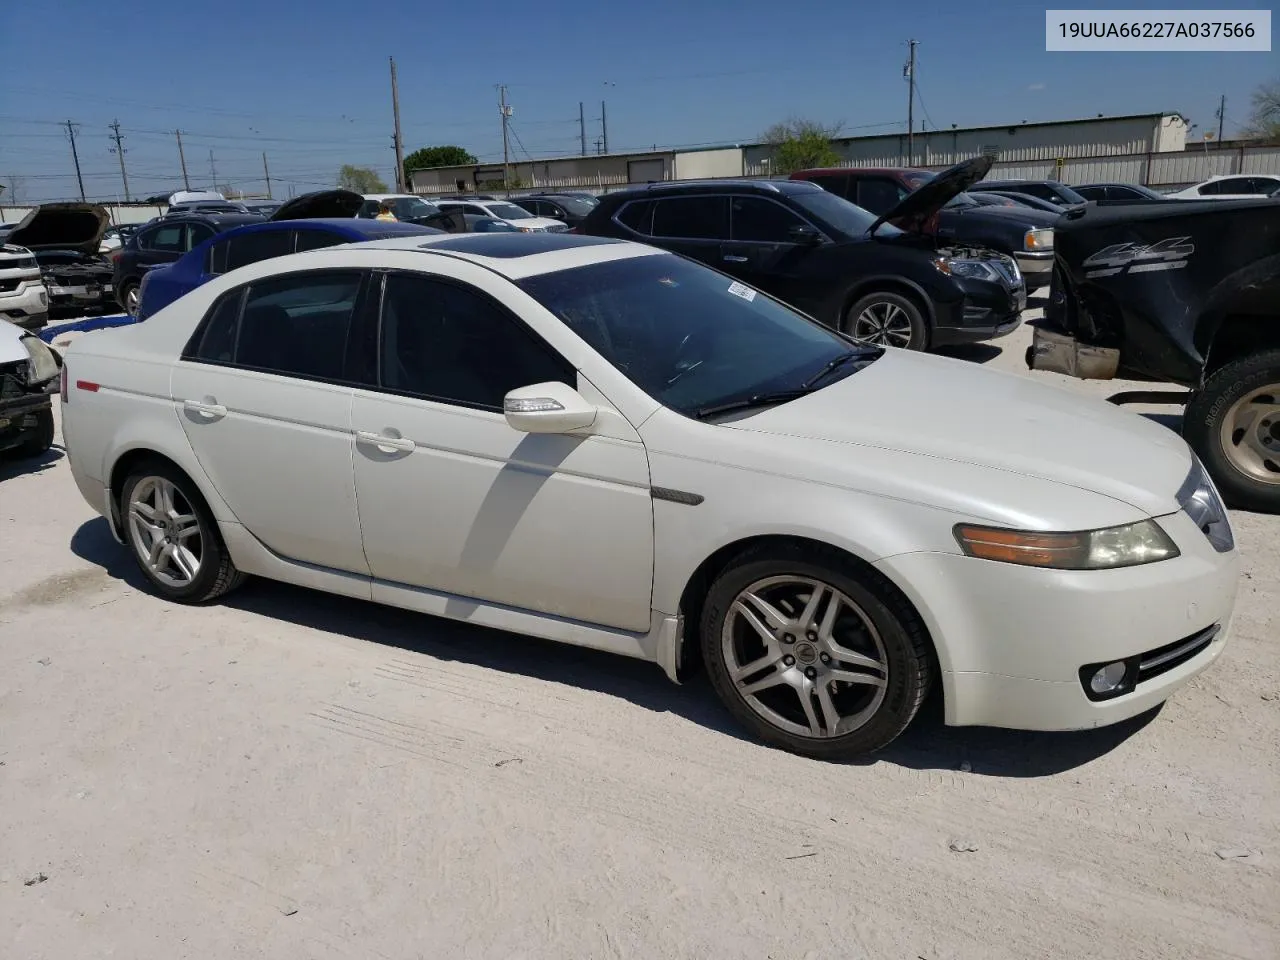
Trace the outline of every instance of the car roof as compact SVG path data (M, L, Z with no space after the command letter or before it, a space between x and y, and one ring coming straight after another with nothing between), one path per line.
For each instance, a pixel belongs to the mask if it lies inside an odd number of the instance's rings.
M668 181L633 186L625 189L611 192L603 199L634 199L639 197L659 195L675 195L688 192L711 190L723 193L789 195L818 192L825 193L822 187L805 180L771 179L745 180L713 179L702 180Z
M1003 186L1015 186L1025 184L1051 184L1057 186L1065 186L1065 184L1055 180L1047 178L1017 178L1013 179L1000 179L984 180L975 185L972 189L987 187L988 188Z
M803 178L810 175L833 174L889 174L893 175L912 174L931 174L935 172L919 168L905 167L860 167L829 167L809 168L796 171L790 174L790 178Z
M386 193L382 194L364 194L364 199L369 200L402 199L419 199L429 203L430 201L423 197L418 196L414 194L396 193Z
M674 256L666 251L631 241L563 233L553 234L503 233L456 234L439 233L427 236L401 237L356 244L343 250L376 252L388 250L417 252L426 255L446 256L475 263L511 280L518 280L533 276L600 263L646 256Z
M201 213L197 210L183 211L174 215L156 218L149 222L169 224L187 222L202 222L221 227L225 229L244 224L258 224L266 222L261 215L253 214L243 214Z
M311 218L294 220L266 221L256 220L234 229L236 235L294 229L308 229L323 230L340 234L353 242L360 242L372 239L384 239L391 235L401 234L416 237L441 232L432 228L410 223L377 221L372 219L344 218Z

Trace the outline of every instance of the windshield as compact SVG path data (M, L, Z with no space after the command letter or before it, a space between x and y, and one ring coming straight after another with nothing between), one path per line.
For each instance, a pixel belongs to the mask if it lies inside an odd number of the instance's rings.
M585 216L591 212L595 204L576 197L557 197L555 201L569 213L575 216Z
M791 199L804 210L833 229L851 237L862 237L878 219L867 210L824 190L791 194ZM882 224L878 232L888 236L899 230L887 224Z
M493 216L501 219L512 220L532 218L535 216L523 208L514 204L504 203L493 203L487 205L487 209Z
M1058 183L1054 188L1054 192L1062 202L1070 204L1080 203L1082 204L1087 202L1085 198L1069 187Z
M765 295L705 267L673 255L649 255L529 277L518 284L651 397L670 408L691 416L706 408L777 391L798 390L834 359L852 353L851 345L822 326ZM828 384L840 378L834 375L823 381ZM841 372L854 372L852 363Z
M402 219L421 218L433 215L439 212L438 208L418 198L405 198L396 200L396 216Z

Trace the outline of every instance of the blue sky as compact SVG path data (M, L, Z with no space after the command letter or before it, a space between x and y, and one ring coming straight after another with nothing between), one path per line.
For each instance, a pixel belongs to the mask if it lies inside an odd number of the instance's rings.
M122 192L107 123L120 120L133 194L181 187L174 128L182 128L192 187L209 185L211 148L219 179L247 190L262 190L262 151L267 153L277 194L330 186L343 162L372 166L393 181L388 56L396 57L406 148L456 142L484 159L502 158L496 83L508 84L517 157L578 153L578 102L585 101L589 150L599 134L600 99L606 99L611 150L752 140L774 122L794 115L842 125L847 133L905 131L906 85L901 75L909 36L919 41L917 122L933 128L1177 110L1204 128L1215 127L1218 96L1227 95L1227 136L1248 117L1250 91L1280 73L1277 53L1047 53L1044 49L1044 5L1017 0L888 3L818 0L792 5L754 0L650 0L646 3L492 0L469 4L392 0L363 4L345 0L221 0L217 4L86 0L9 1L0 5L0 183L18 175L19 200L66 198L78 194L63 120L74 120L87 193L106 199ZM1233 0L1232 8L1270 6ZM1126 8L1163 6L1128 0Z

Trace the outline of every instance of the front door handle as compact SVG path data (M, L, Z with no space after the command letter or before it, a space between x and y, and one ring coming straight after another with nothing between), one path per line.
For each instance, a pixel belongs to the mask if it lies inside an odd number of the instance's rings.
M223 418L227 415L227 408L223 405L212 402L212 397L209 402L201 402L190 400L185 400L183 406L185 411L196 415L205 420L211 421Z
M355 435L358 442L374 446L385 452L392 451L411 452L417 447L415 442L412 438L396 437L365 431L357 431Z
M739 263L744 263L748 262L748 257L744 256L725 254L722 259L726 262Z

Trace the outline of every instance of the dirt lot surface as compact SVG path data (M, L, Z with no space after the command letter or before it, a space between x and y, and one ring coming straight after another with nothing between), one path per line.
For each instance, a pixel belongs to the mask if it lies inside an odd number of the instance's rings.
M899 958L1272 958L1280 947L1280 517L1234 516L1245 568L1234 640L1217 664L1152 716L1091 734L1050 735L942 727L936 708L887 751L863 765L829 765L796 758L742 739L702 680L673 687L656 667L258 581L208 609L171 606L145 593L132 561L78 494L58 450L40 463L0 466L0 958L287 958ZM1024 329L999 345L964 350L965 359L1017 371L1030 336ZM1119 387L1063 381L1071 389L1106 395Z

